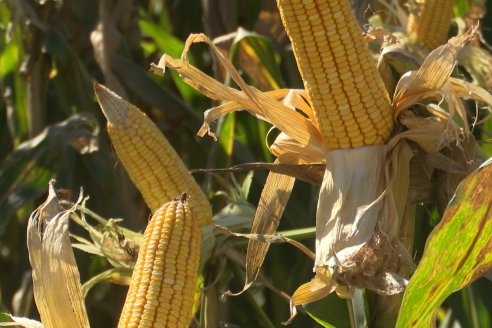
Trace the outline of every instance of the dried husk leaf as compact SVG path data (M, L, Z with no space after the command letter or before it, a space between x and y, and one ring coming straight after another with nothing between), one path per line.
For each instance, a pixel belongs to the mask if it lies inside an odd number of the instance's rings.
M316 121L314 112L311 105L311 101L309 97L309 93L305 90L301 89L288 89L289 91L287 95L283 99L283 103L287 106L298 109L305 114L306 114L309 119L315 124Z
M329 269L324 267L317 267L315 275L310 281L300 286L294 293L291 298L290 305L290 318L285 322L282 323L285 325L290 324L293 319L297 314L296 306L306 304L320 300L327 296L335 290L340 298L353 298L354 288L346 285L340 285L336 280Z
M463 80L451 77L449 80L450 84L455 96L460 97L467 99L473 99L479 102L492 106L492 95L481 87ZM490 118L490 108L488 108L488 113L485 117L478 121L474 122L475 125L484 122Z
M84 303L79 274L70 241L68 229L69 216L75 210L75 206L65 211L59 204L54 187L54 180L49 184L49 193L47 201L33 212L28 223L27 243L32 270L34 293L34 298L44 326L48 328L53 327L59 327L62 322L64 327L90 327Z
M221 117L233 112L245 110L245 107L241 104L232 100L220 105L207 110L204 113L204 121L209 123L207 124L203 124L199 131L198 131L197 135L201 137L208 133L211 137L216 138L215 132L212 130L211 125ZM281 89L279 90L265 92L266 95L273 98L273 99L280 100L287 96L291 90L285 89ZM264 117L252 112L251 114L260 119L271 123Z
M229 59L225 58L208 37L202 34L191 34L187 40L182 55L182 59L175 59L166 55L162 56L158 64L151 66L156 74L163 74L166 67L172 68L178 72L184 81L211 99L227 101L234 101L255 115L263 117L288 135L304 145L309 145L315 148L322 149L324 148L321 137L317 128L312 122L299 113L295 111L273 98L246 84L233 66ZM234 81L241 89L242 91L228 87L205 74L189 64L186 60L187 51L193 42L203 42L208 44L218 60L224 67ZM210 131L210 121L205 120L204 127L207 131Z
M471 30L463 35L453 38L449 42L430 53L418 71L411 72L402 77L397 87L393 104L396 109L395 117L408 129L394 138L392 142L398 142L402 137L415 142L427 153L436 153L440 151L446 146L453 142L457 144L462 143L470 133L465 106L459 98L472 99L484 104L492 106L492 96L485 90L473 84L450 76L454 68L459 51L475 36L475 30ZM411 113L407 109L411 106L417 104L423 104L430 100L437 100L445 104L429 104L425 106L431 117L424 118ZM479 124L490 117L490 108L489 113L480 118L477 111L473 125ZM457 121L455 113L461 118L461 122Z
M333 279L325 279L323 275L316 275L311 281L300 286L295 292L292 296L291 300L291 304L295 306L312 302L319 300L325 297L335 290L335 283Z
M282 101L285 105L290 107L293 109L298 108L310 118L312 119L313 112L310 106L304 98L308 96L305 90L295 89L279 89L276 90L264 92L265 95L278 101ZM229 101L225 103L207 110L204 113L204 121L210 124L229 113L237 111L241 111L245 109L240 103L233 101ZM205 123L196 135L203 137L207 132L207 126ZM263 117L253 112L250 113L258 118L271 123L266 117ZM215 136L212 130L207 133L213 137Z
M458 142L464 138L464 132L455 124L445 119L434 117L425 118L416 115L409 110L400 116L400 123L408 129L405 131L400 133L390 141L390 145L394 144L403 139L409 140L417 143L426 153L434 153L438 152L451 142Z
M294 293L291 298L290 305L290 311L291 317L286 321L281 324L287 325L291 323L294 318L297 314L296 306L309 303L314 302L323 298L327 296L331 293L336 289L336 284L333 279L325 279L324 275L315 275L310 281L298 287Z
M353 149L338 150L329 152L326 157L326 169L318 204L315 272L324 267L329 269L333 277L340 285L368 288L378 293L390 295L402 292L406 285L406 279L402 276L407 274L412 261L406 250L397 238L400 214L404 212L409 182L409 162L412 156L411 149L403 142L394 148L391 158L387 159L387 146L383 145L370 146Z
M0 326L4 327L13 326L19 326L27 328L42 328L44 327L42 323L35 320L30 319L23 317L18 317L10 315L10 318L14 321L12 322L4 322L0 323Z
M363 245L369 241L375 230L382 207L382 201L374 202L384 193L384 174L383 170L386 151L385 146L380 145L351 149L330 151L326 157L326 170L319 197L317 214L316 251L317 255L315 265L334 267L339 261L343 263L345 259L349 258L357 252ZM355 189L361 185L366 186L365 190Z
M385 168L386 180L390 182L389 186L391 191L388 195L390 198L390 206L393 205L398 219L398 223L400 226L402 220L405 216L406 207L408 202L408 194L410 183L410 161L414 156L414 152L405 140L401 140L390 153L391 158L387 163ZM401 229L398 226L398 231Z
M253 222L251 233L256 234L267 235L275 233L278 227L280 220L291 194L295 182L295 178L277 173L270 172L268 176L264 187L261 194L260 199ZM246 262L246 276L243 291L249 288L256 279L264 260L269 247L269 243L250 239L248 243Z
M308 146L302 144L291 138L285 133L281 132L277 137L272 145L269 146L269 149L272 154L277 157L279 163L294 163L305 164L324 163L324 154L318 150Z
M448 83L449 85L449 79L456 63L458 53L470 40L474 38L475 30L471 30L466 33L450 39L447 44L439 47L430 53L424 61L419 70L407 73L400 80L396 88L393 105L396 109L395 117L398 117L401 112L410 106L425 100L434 99L440 100L447 95L443 90ZM460 112L462 119L466 122L466 114ZM452 107L449 110L452 116Z

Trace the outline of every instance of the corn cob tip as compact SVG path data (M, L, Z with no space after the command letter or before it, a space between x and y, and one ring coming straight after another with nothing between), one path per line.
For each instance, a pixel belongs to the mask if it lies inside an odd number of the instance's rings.
M104 115L110 124L117 125L124 125L129 112L128 106L133 106L118 95L103 85L95 82L94 87L95 94Z
M176 202L178 199L181 203L185 203L188 199L188 194L185 192L180 195L175 198Z

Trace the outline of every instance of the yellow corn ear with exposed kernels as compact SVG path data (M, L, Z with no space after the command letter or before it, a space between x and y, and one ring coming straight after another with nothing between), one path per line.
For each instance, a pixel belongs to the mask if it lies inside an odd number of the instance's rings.
M327 147L332 149L360 147L366 145L385 144L393 128L392 111L390 100L371 54L367 48L359 26L351 10L348 0L277 0L283 23L290 38L299 69L306 89L310 96L317 123Z
M171 200L177 195L185 192L191 195L190 203L196 214L200 225L204 226L211 223L212 213L210 204L207 198L186 167L176 152L154 123L141 111L102 85L96 84L95 91L102 110L108 121L107 128L108 132L119 158L123 164L133 182L139 190L150 209L153 213L164 203Z
M420 44L429 50L433 50L438 47L446 43L449 30L453 16L453 12L454 0L414 0L410 9L410 13L407 24L407 33L411 39Z
M141 245L127 296L118 325L119 328L133 327L148 328L146 327L188 328L192 319L192 310L196 283L197 279L201 236L199 226L187 203L186 194L165 204L156 211L149 222L144 234L144 240Z

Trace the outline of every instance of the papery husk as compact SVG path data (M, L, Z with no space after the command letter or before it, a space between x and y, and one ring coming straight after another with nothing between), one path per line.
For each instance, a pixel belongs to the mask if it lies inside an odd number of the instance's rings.
M27 243L32 271L35 301L44 327L53 328L62 326L69 328L89 327L89 323L80 282L80 277L70 241L68 227L69 217L74 210L75 206L67 210L63 209L59 204L54 185L54 181L50 181L48 199L39 208L34 211L29 219L27 234Z
M400 116L400 122L408 129L395 136L389 143L394 144L404 139L417 143L426 153L434 153L438 152L448 144L451 142L458 142L463 139L465 135L463 131L455 124L446 119L435 117L428 117L426 118L418 116L411 112L409 110Z
M405 208L408 185L408 164L413 154L404 141L396 147L393 153L388 155L386 145L379 145L343 150L332 151L327 154L325 176L320 192L317 216L317 230L315 272L320 267L329 268L334 279L341 284L362 288L368 288L378 293L390 295L402 292L406 285L406 280L403 276L407 274L412 262L410 256L398 239L399 219Z
M339 297L350 298L355 288L366 288L383 295L394 295L403 292L407 284L407 279L413 267L413 262L406 248L398 238L401 220L406 212L409 183L409 166L414 153L405 140L398 140L391 149L386 145L379 145L332 151L326 155L326 170L320 193L317 216L316 260L314 269L315 275L310 282L303 284L296 290L291 299L291 317L285 324L289 324L296 314L296 306L316 301L335 291ZM358 185L365 188L355 189Z
M419 69L405 74L398 83L393 100L393 105L396 110L395 117L398 117L401 112L407 109L411 105L425 101L434 100L440 101L444 99L448 103L450 116L452 116L456 110L464 121L464 128L467 129L466 118L466 113L463 112L449 86L449 79L454 69L459 51L475 36L475 30L470 30L464 34L450 39L447 44L440 46L429 54L424 61ZM457 109L452 105L458 105Z
M290 318L281 324L287 325L291 323L294 318L297 314L296 306L313 302L320 300L327 296L336 290L337 284L331 276L330 272L324 268L320 268L321 274L316 274L309 282L305 283L299 287L297 289L292 296L290 302Z
M375 202L384 193L384 163L386 151L385 146L380 145L351 149L330 151L326 157L326 168L318 202L316 242L317 255L315 265L333 267L339 262L343 262L357 252L371 237L375 230L379 215L382 209L382 202L379 200ZM364 190L355 189L358 184L368 188ZM396 227L390 230L396 231Z
M269 149L272 154L277 157L278 163L292 163L307 164L324 163L325 159L324 154L317 149L302 144L298 142L294 139L285 134L286 133L281 132L277 137L272 145L269 146Z

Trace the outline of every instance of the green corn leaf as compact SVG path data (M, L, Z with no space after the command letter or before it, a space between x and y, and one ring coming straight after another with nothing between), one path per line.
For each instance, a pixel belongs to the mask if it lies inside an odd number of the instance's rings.
M443 301L453 292L461 289L482 276L492 268L492 205L492 193L490 187L492 183L492 161L489 160L460 184L454 196L450 202L439 225L434 229L427 241L423 257L406 290L397 323L397 327L431 327L436 311Z
M278 89L283 83L278 64L274 54L271 41L268 39L255 33L239 28L230 50L230 57L235 61L237 60L242 69L246 71L250 76L258 85L260 89Z
M165 53L179 59L184 48L184 42L171 34L163 30L161 26L148 20L139 20L139 26L142 32L153 40L158 48L158 53ZM195 97L199 96L198 92L183 81L176 72L172 72L171 75L174 83L179 90L182 97L187 101L191 101ZM193 64L195 61L192 54L190 52L188 60Z
M89 153L94 151L98 148L97 141L98 127L93 117L88 115L76 114L66 120L49 126L37 136L21 144L0 163L0 211L2 218L0 222L0 236L14 214L28 202L38 197L46 191L46 185L58 169L60 160L67 147L71 147L81 153Z

